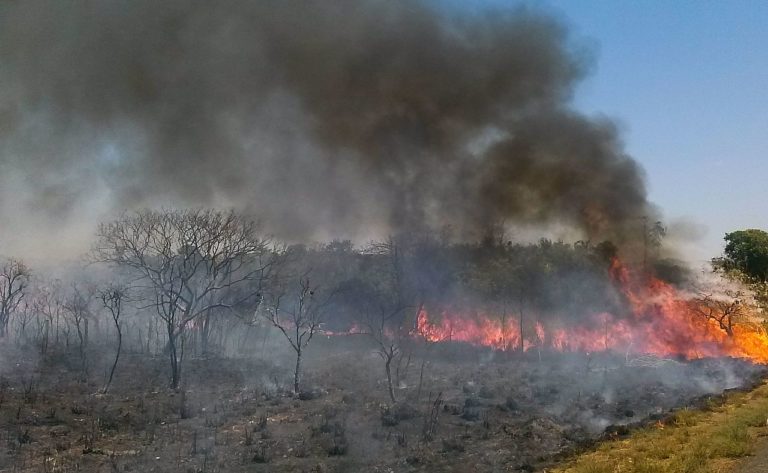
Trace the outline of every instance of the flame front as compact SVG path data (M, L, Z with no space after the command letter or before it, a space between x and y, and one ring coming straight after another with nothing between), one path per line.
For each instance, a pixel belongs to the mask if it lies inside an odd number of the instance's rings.
M482 313L457 313L447 310L432 319L425 309L418 312L414 334L432 342L455 341L502 350L529 350L535 347L559 351L595 352L608 350L626 353L639 353L689 359L724 356L748 359L760 363L768 363L768 336L757 321L746 318L733 325L729 333L717 320L703 316L697 305L702 302L683 295L672 286L658 279L635 277L618 260L614 260L611 269L612 277L628 301L629 313L622 317L607 313L594 313L589 327L569 326L551 321L545 322L532 316L521 325L519 316Z

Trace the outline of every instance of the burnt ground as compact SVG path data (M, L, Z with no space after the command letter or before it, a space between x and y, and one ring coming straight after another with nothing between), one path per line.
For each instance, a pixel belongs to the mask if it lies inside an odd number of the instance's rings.
M765 375L765 368L729 358L683 362L645 357L549 353L503 354L457 345L432 346L426 353L416 351L402 362L397 405L388 401L381 360L363 336L316 340L306 364L305 391L298 399L291 394L291 356L277 344L266 352L270 357L186 359L184 365L185 388L175 393L166 388L166 358L126 352L110 393L99 394L109 356L93 355L87 380L82 380L79 357L72 353L41 358L35 353L4 346L0 383L0 471L37 472L332 472L468 472L534 471L610 432L622 433L623 426L661 419L671 409L696 404L727 389L750 385Z

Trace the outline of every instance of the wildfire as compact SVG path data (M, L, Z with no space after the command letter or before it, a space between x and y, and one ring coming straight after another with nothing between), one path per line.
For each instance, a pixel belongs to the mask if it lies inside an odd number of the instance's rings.
M601 313L594 314L588 327L561 326L537 320L532 323L524 318L522 325L517 315L482 314L459 314L446 311L432 320L425 310L419 312L413 334L431 342L455 341L502 350L529 350L537 347L551 350L591 352L611 350L626 353L639 353L690 359L720 356L743 358L762 363L768 363L768 336L756 323L742 322L733 324L730 335L716 319L702 316L702 312L696 310L700 301L682 295L676 288L661 280L634 276L619 260L614 260L611 269L612 277L628 301L628 313L620 317L615 314Z

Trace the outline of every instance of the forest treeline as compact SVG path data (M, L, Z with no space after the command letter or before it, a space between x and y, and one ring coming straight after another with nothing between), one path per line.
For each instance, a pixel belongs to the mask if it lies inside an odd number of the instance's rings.
M316 334L354 330L367 334L384 361L393 398L391 366L402 353L402 338L413 332L419 312L427 310L434 321L445 311L500 317L517 317L522 331L534 331L534 323L553 319L562 324L591 324L591 315L606 311L620 316L627 306L610 270L619 250L611 243L566 242L543 239L534 243L511 242L498 233L477 242L455 242L445 233L408 233L357 246L348 240L314 244L289 244L271 237L255 220L232 211L198 210L145 210L129 213L98 227L94 245L82 266L55 278L31 269L17 259L7 259L0 270L0 335L35 348L43 355L64 349L77 351L82 359L84 373L88 371L87 349L93 342L116 348L117 355L109 379L118 363L120 347L161 353L169 359L170 386L179 387L184 350L203 355L248 343L238 339L244 328L271 326L279 330L295 352L294 389L300 391L301 363L305 349ZM684 270L646 254L643 258L648 270L668 279L681 279Z

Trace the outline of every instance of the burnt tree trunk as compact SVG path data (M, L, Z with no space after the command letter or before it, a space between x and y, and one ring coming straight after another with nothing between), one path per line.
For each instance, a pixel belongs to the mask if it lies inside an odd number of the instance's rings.
M300 349L296 351L297 356L296 357L296 361L294 375L294 392L297 396L300 391L300 384L301 368L302 350Z
M115 358L112 365L109 376L103 391L106 394L112 382L121 353L122 343L122 332L120 324L116 323L117 336L118 336Z
M388 387L388 391L390 398L393 403L396 402L395 392L392 375L391 368L391 364L395 355L389 352L385 354L385 370L387 378Z
M168 335L168 345L167 343L171 372L171 381L170 386L173 390L178 389L180 382L180 375L179 362L177 352L177 348L176 339L177 335L175 331L173 321L167 321L166 324Z
M0 338L6 338L8 331L9 322L10 318L10 314L8 312L5 307L0 307Z

